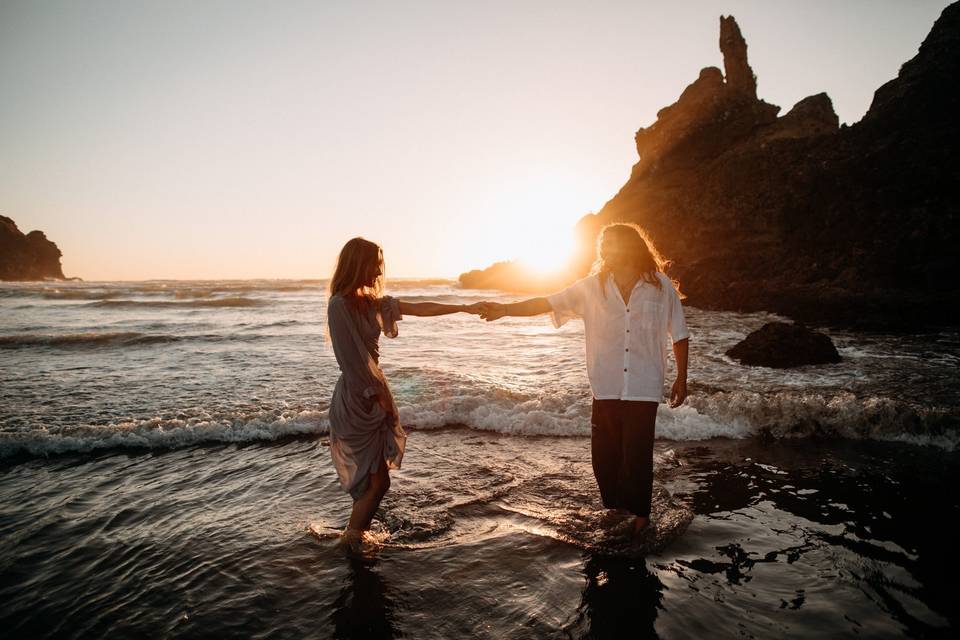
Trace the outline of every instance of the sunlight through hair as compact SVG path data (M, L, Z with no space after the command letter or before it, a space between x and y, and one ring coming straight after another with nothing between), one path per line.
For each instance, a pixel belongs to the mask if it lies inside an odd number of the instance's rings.
M627 257L641 271L641 279L661 289L661 282L656 276L657 271L665 273L672 263L659 252L646 230L634 223L619 222L608 224L602 228L597 238L596 251L596 259L589 273L599 275L601 281L605 281L612 271L611 264L614 252ZM681 299L686 298L680 291L679 282L671 278L672 283Z

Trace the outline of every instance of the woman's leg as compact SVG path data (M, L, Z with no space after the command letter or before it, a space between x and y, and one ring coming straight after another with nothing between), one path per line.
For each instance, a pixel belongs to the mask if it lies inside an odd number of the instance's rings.
M637 532L648 525L651 504L653 475L653 451L656 415L659 404L655 402L635 401L626 401L622 443L623 463L621 469L620 486L625 505L636 516L635 527Z
M591 450L592 465L604 506L610 509L624 507L620 494L620 481L622 457L621 424L617 416L619 400L600 400L594 399L592 407Z
M381 459L380 465L375 472L370 473L367 489L354 503L348 526L347 528L365 532L369 527L382 499L390 487L390 477L385 461Z

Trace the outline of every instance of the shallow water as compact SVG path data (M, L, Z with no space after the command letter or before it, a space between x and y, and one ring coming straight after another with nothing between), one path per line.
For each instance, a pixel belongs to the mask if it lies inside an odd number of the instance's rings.
M307 527L341 527L350 503L338 490L322 438L310 436L268 444L227 444L158 451L116 452L32 460L4 468L2 484L2 624L17 637L161 636L330 637L621 637L625 629L666 637L803 637L812 635L887 637L945 635L957 622L950 586L959 568L948 529L940 526L960 509L956 497L939 498L958 479L956 454L892 443L748 440L658 444L657 483L695 511L696 517L680 540L644 559L591 541L604 517L591 473L587 438L517 437L453 428L412 433L406 467L397 473L378 518L383 546L368 559L348 559L332 540L317 538Z
M338 373L325 333L325 283L318 281L164 281L139 283L4 283L0 289L0 457L127 446L169 447L201 442L265 440L296 433L325 433L327 426L325 411ZM678 441L772 433L775 437L821 436L902 441L955 449L960 431L960 384L953 373L960 362L960 335L954 329L914 336L829 332L844 359L842 363L783 371L738 365L723 353L737 341L775 316L686 310L691 333L690 400L680 409L661 408L657 435ZM395 389L403 422L421 429L463 424L472 428L527 435L588 435L590 403L584 363L582 322L574 321L555 331L546 316L505 319L492 325L460 313L440 318L408 318L401 323L398 340L382 339L383 365ZM462 290L442 281L399 281L389 289L399 297L468 303L488 297L514 299L494 292Z
M687 311L693 338L689 405L674 411L662 406L658 422L655 518L668 519L691 510L695 517L679 538L646 555L622 537L615 517L601 508L589 461L589 396L583 364L582 326L574 322L556 332L545 317L485 324L472 317L403 320L400 339L383 341L383 363L411 432L408 452L377 517L376 540L365 557L348 558L329 536L345 523L351 501L339 490L325 444L327 402L338 372L323 335L323 283L306 281L4 284L0 289L0 625L13 637L455 637L771 637L931 637L951 635L957 621L951 587L960 567L947 524L958 514L957 387L954 371L960 342L955 331L908 336L830 332L845 362L784 372L739 366L722 352L773 315ZM401 298L470 301L494 294L459 290L444 282L407 282L391 287Z

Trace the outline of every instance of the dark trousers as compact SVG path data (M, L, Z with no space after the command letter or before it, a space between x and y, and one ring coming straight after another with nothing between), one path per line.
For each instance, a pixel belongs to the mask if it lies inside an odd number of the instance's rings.
M608 508L625 508L637 516L649 517L652 491L654 430L658 406L657 402L594 399L592 407L592 434L591 441L592 463L604 506Z

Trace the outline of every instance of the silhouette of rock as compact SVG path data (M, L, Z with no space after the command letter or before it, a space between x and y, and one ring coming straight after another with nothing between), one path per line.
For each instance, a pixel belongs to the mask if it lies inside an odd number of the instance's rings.
M554 274L546 274L540 273L519 263L510 261L503 261L494 264L484 270L475 270L461 274L458 278L462 287L474 289L495 289L529 293L558 290L564 287L574 278L574 274L568 271Z
M14 221L8 217L0 216L0 280L41 280L45 278L64 278L60 262L61 253L56 244L48 240L43 232L35 230L25 235L18 228Z
M801 325L778 322L772 322L751 333L743 340L727 351L726 355L738 360L743 364L776 368L788 368L805 365L835 363L841 362L841 358L834 345L828 336Z
M747 45L733 16L726 17L720 16L720 36L719 45L724 58L724 68L726 83L729 89L743 94L751 98L756 98L756 78L747 60Z
M774 125L764 134L767 141L779 138L801 138L836 133L839 127L839 119L833 108L832 101L826 93L821 93L801 99L784 117L778 119Z
M624 187L597 212L583 217L577 226L582 245L570 270L570 281L587 273L596 236L605 223L632 221L646 228L663 253L675 262L670 275L678 278L691 306L713 309L777 312L803 321L892 329L957 323L960 294L957 284L957 220L960 179L960 98L953 86L960 72L960 2L946 7L915 57L903 65L898 76L878 89L866 117L854 125L840 127L828 95L821 93L801 100L785 116L777 117L780 108L756 98L756 80L748 63L746 44L733 17L720 19L725 75L716 67L706 67L674 104L658 111L656 122L635 134L639 159ZM486 286L517 288L515 283L487 281Z

